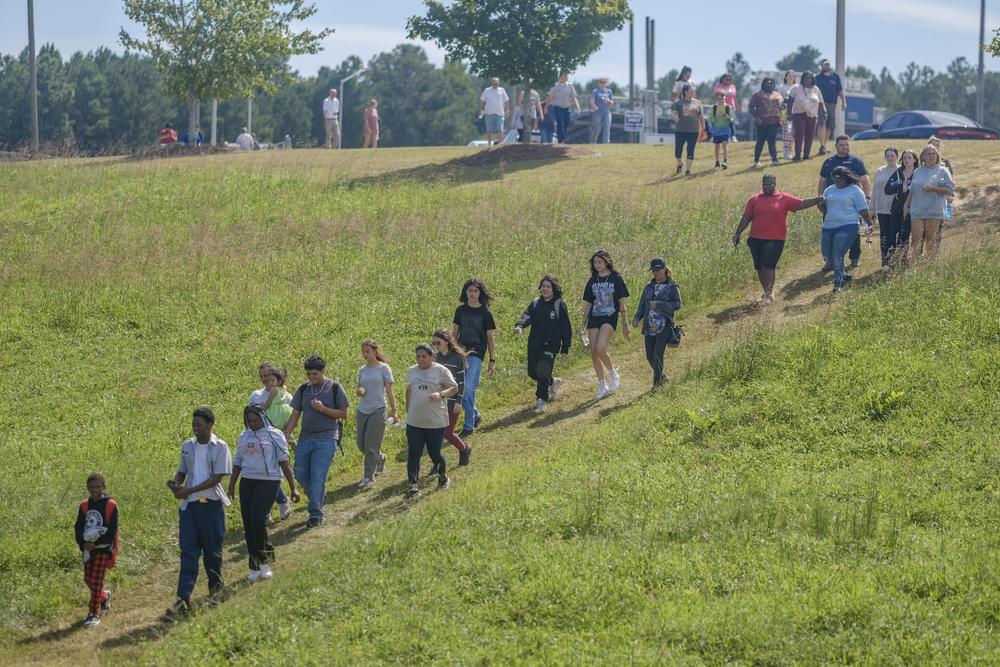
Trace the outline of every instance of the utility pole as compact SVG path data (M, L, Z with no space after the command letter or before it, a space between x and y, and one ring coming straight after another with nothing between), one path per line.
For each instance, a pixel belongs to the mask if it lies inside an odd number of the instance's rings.
M629 86L628 90L629 102L629 108L634 110L635 102L634 53L634 18L629 21Z
M252 117L253 99L249 98L247 101L247 132L252 135Z
M984 118L985 78L984 63L985 23L985 0L981 0L981 5L980 26L978 48L978 66L976 90L977 90L976 107L976 122L982 125Z
M361 68L350 75L340 80L340 88L339 92L340 102L340 113L338 119L340 123L340 130L338 134L338 142L337 149L341 148L343 139L346 115L346 108L345 83L357 77L365 72L366 68ZM526 92L525 99L527 100L530 94Z
M29 49L30 91L31 137L32 155L38 154L40 147L37 95L37 65L35 45L33 0L27 0Z
M835 65L837 73L843 81L845 73L845 28L846 0L837 0L836 17L836 48ZM839 102L836 105L836 127L834 137L839 136L845 133L845 113L840 107Z

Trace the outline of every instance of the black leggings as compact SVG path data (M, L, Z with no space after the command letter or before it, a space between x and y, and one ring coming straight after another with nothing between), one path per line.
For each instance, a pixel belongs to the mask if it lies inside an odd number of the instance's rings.
M281 484L280 480L260 480L241 477L239 491L242 518L249 559L249 569L258 571L261 565L274 561L274 547L270 544L266 521Z
M444 438L445 427L435 428L422 428L407 424L406 433L408 448L407 471L410 484L415 485L419 482L420 461L425 447L432 462L438 466L439 477L444 477L446 464L441 452L442 445Z
M553 375L556 350L546 347L528 348L528 374L530 378L536 381L536 398L548 402L550 388L553 382Z
M699 132L675 132L675 158L680 159L682 155L685 142L687 145L687 160L694 160L695 147L699 136Z
M649 335L644 335L646 357L649 364L653 371L653 385L661 385L665 379L663 374L664 362L664 355L670 334L669 330L665 328L662 332L655 336Z
M757 137L754 154L754 161L759 162L764 143L767 142L768 146L768 150L772 161L777 159L776 140L778 132L780 128L780 124L770 124L768 125L762 125L757 127Z

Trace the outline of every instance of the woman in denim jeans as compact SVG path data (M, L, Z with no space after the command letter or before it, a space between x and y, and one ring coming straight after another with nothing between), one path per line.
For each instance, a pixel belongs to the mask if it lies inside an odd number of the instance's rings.
M867 200L856 179L846 167L836 167L832 173L833 185L827 187L823 194L824 202L820 209L824 212L821 249L825 260L833 265L834 273L834 292L839 292L845 281L850 280L850 276L845 273L845 256L859 233L858 222L859 217L864 220L867 234L871 235L872 221L869 211Z

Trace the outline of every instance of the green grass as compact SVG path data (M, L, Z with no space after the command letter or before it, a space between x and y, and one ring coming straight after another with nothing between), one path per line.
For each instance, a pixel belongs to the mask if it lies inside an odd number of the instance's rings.
M953 488L995 467L995 446L985 438L996 425L996 384L973 392L974 381L996 370L996 340L983 344L996 295L969 280L956 305L984 294L994 301L976 304L979 347L960 352L939 340L924 356L913 350L889 367L883 348L906 350L906 338L937 329L897 328L905 295L938 295L921 275L892 294L873 294L870 312L850 307L840 324L774 339L765 334L710 363L667 400L640 403L582 434L568 434L528 461L513 456L509 467L456 486L454 500L378 524L323 554L315 573L303 572L281 590L253 595L262 608L228 607L174 636L219 661L245 639L256 652L243 660L273 661L280 647L253 638L295 636L303 663L337 627L338 660L493 662L629 657L721 661L727 655L843 662L864 649L902 656L947 656L928 632L934 618L960 657L984 645L982 630L996 624L996 544L986 527L952 523L953 516L995 518L996 480L976 497ZM525 398L523 344L506 333L545 271L562 276L571 305L586 281L586 260L597 247L608 247L637 294L649 256L664 253L683 287L687 312L721 303L754 281L748 258L727 241L760 174L733 170L723 176L662 183L672 161L663 149L620 146L568 159L472 169L427 166L468 153L454 149L236 156L155 163L56 162L2 166L0 392L11 399L0 417L0 452L5 462L0 504L10 509L0 543L0 638L82 605L78 554L70 530L88 471L103 470L122 508L125 546L115 580L133 580L175 557L176 504L164 489L196 405L216 408L219 434L233 444L260 360L285 364L299 382L301 358L316 351L331 361L330 375L349 380L359 364L358 343L371 335L382 342L398 375L410 362L412 345L450 321L463 279L479 274L497 294L500 370L480 394L488 415ZM787 255L816 255L819 217L812 211L797 215ZM779 170L779 188L803 195L814 193L818 162ZM990 149L969 145L948 152L971 175L992 162ZM881 576L905 593L897 578L911 570L916 602L880 598ZM355 474L359 456L338 458L333 475ZM907 555L910 570L876 553L874 544ZM984 581L974 601L962 586L972 572ZM988 263L961 268L997 285ZM850 643L884 628L885 638L873 647ZM864 332L904 339L875 346ZM763 620L775 628L768 642L754 631ZM569 365L582 369L588 362L576 348ZM732 162L749 162L748 147L740 146ZM263 623L278 622L274 635L257 632ZM956 359L979 370L957 373ZM165 662L175 642L151 659Z
M855 297L831 323L785 333L755 335L710 362L667 394L643 399L583 433L568 433L536 455L465 483L450 496L325 547L322 558L238 604L207 614L178 630L148 656L149 664L169 664L180 650L206 663L287 664L322 661L332 664L664 664L991 664L1000 659L1000 532L997 431L1000 426L1000 271L1000 251L995 246ZM872 394L883 390L903 393L894 410L872 414Z

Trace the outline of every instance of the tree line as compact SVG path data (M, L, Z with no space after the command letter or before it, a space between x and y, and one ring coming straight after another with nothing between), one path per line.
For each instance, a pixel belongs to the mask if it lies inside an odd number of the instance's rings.
M324 138L321 103L330 88L340 88L340 79L366 66L364 77L347 83L344 114L344 147L360 147L362 110L371 98L379 99L382 146L461 145L478 136L478 97L486 83L458 62L433 65L422 48L411 44L402 44L365 62L353 55L335 67L323 67L313 76L294 75L273 92L260 91L253 99L253 131L261 141L281 140L288 134L296 145L316 145ZM38 55L39 125L44 142L86 153L132 150L155 143L158 129L169 122L183 132L187 122L188 107L168 94L152 58L128 52L118 55L105 47L86 54L77 52L66 61L54 45L45 44ZM893 111L916 108L952 111L974 118L976 70L964 57L953 60L943 72L913 63L894 76L886 67L877 75L864 66L848 67L846 74L869 79L878 105ZM25 143L30 138L27 48L18 56L0 55L0 147L11 149ZM219 102L218 138L232 141L247 122L247 100L235 99ZM1000 128L1000 73L986 72L984 125ZM775 69L818 70L819 50L806 44L776 63ZM751 67L739 52L726 62L743 99L752 93ZM701 99L710 99L710 87L721 73L695 72ZM661 99L668 99L678 71L672 70L656 82ZM210 105L201 103L201 129L208 139ZM596 81L577 86L583 93L596 85ZM612 90L621 93L624 87L611 83Z

